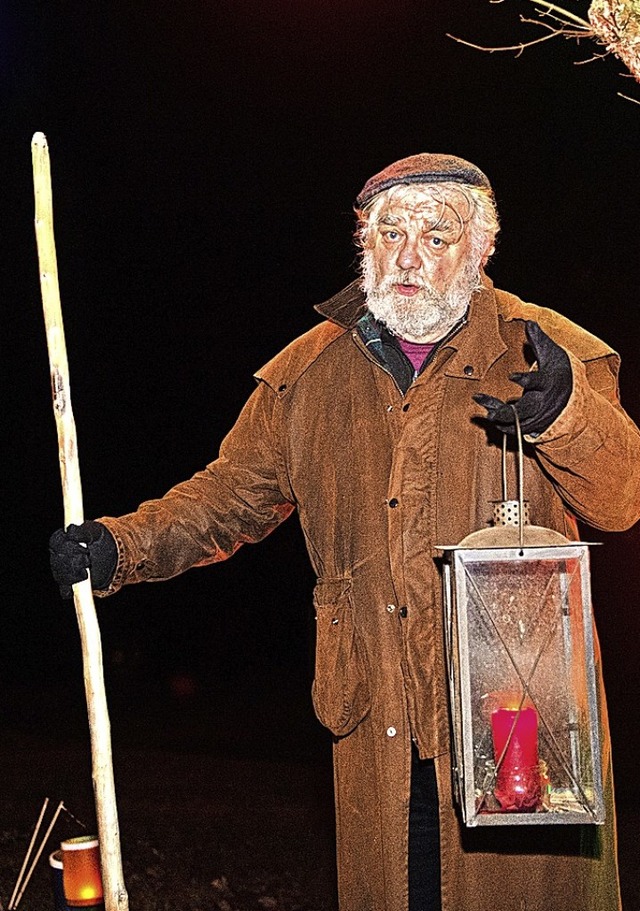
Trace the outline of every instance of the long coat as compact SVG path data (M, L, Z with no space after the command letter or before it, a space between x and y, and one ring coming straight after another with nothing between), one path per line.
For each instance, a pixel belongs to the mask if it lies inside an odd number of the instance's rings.
M464 830L455 812L450 789L450 749L437 545L454 544L491 521L492 501L501 498L501 439L491 431L472 395L481 391L505 399L517 392L508 375L528 368L524 321L532 318L570 354L574 388L565 410L542 435L526 444L524 484L533 522L577 538L575 517L603 530L628 528L640 515L640 433L618 403L618 356L604 343L553 311L528 304L485 283L473 297L467 323L442 346L404 395L355 329L365 307L356 283L318 309L327 319L287 347L257 374L258 384L212 464L159 499L145 503L127 517L102 519L116 538L120 558L110 593L127 583L168 578L191 567L226 559L245 542L257 542L297 509L316 576L317 651L313 698L318 717L333 733L340 911L407 911L408 813L412 738L422 757L435 757L439 793L443 911L618 911L620 905L615 850L615 826L606 709L601 705L603 764L608 801L606 826L491 827Z

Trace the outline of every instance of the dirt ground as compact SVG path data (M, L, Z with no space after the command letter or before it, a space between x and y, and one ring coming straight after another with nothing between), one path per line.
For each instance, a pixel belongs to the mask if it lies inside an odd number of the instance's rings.
M330 740L309 716L298 727L296 714L306 710L264 694L262 704L254 700L245 725L238 726L238 704L225 697L145 704L145 715L112 707L113 751L125 883L133 911L336 911ZM53 710L46 714L45 705L60 701L52 694L39 694L37 715L42 722L42 737L34 735L34 716L21 722L5 725L0 761L0 898L6 908L45 795L51 799L48 819L61 799L79 820L95 831L88 738L77 731L79 719L71 719L72 736L65 735L65 720ZM47 911L54 908L47 858L63 838L82 833L82 827L62 813L20 904L21 911Z
M333 863L329 820L314 807L313 792L316 786L312 768L273 763L257 763L184 754L130 753L120 756L118 764L118 797L125 882L131 908L143 911L241 911L273 909L279 911L333 911L337 906L333 898ZM41 802L12 782L13 799L3 798L2 820L14 823L0 832L0 884L4 901L10 893ZM54 905L44 856L20 906L25 911L45 911ZM47 762L65 770L56 783L60 784L82 764L82 757L65 752L47 754ZM58 840L78 828L62 819L49 846L55 849ZM36 770L29 751L19 757L22 767ZM72 794L74 789L70 776L65 791ZM33 819L27 819L26 807L30 808Z
M143 714L116 706L112 714L115 770L125 882L132 911L336 911L330 742L311 716L309 705L268 693L244 706L239 695L232 710L228 695L145 705ZM78 716L70 725L55 707L60 698L51 693L40 697L37 712L26 718L5 710L3 743L0 755L0 896L5 909L44 797L48 795L54 808L59 800L92 829L94 825L88 743ZM619 807L621 867L626 911L640 910L640 875L637 862L637 836L640 814L636 806ZM20 904L22 911L54 911L47 857L62 838L83 832L77 823L62 815ZM239 699L245 724L237 724ZM36 719L42 733L34 734Z

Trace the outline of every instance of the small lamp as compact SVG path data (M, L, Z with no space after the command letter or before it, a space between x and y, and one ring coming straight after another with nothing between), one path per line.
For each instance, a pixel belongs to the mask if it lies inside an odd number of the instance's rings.
M98 839L94 836L81 836L66 840L61 843L63 866L63 886L66 903L71 908L81 907L86 908L93 908L101 906L103 899L103 890Z

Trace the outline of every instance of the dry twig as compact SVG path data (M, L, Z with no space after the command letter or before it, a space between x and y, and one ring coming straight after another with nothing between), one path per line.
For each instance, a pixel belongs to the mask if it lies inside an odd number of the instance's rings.
M597 53L587 60L575 62L581 64L602 58L612 53L623 61L632 77L640 83L640 0L592 0L588 10L588 19L584 19L565 9L545 0L531 0L540 18L519 17L521 22L540 26L548 30L548 34L531 40L500 47L485 47L448 34L454 41L488 53L512 51L519 57L525 49L557 37L562 37L579 41L584 38L590 38L605 49L603 53ZM628 100L635 100L627 96L620 95ZM489 0L495 3L503 0Z

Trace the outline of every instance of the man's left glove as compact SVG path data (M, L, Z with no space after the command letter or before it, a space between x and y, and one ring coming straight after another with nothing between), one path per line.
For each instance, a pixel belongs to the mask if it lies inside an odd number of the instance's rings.
M87 578L90 568L93 588L99 590L108 588L117 567L118 555L116 542L109 530L100 522L88 520L79 525L70 524L66 531L60 528L51 535L49 545L51 570L55 581L59 584L61 596L66 599L72 598L72 585Z
M514 373L508 378L523 387L524 391L520 399L509 404L490 395L482 394L473 395L473 399L487 410L487 418L503 433L516 434L516 426L513 406L517 412L523 435L538 435L547 429L556 419L565 407L570 397L573 385L571 364L567 353L547 335L535 321L526 321L526 334L535 354L539 369L521 373Z

